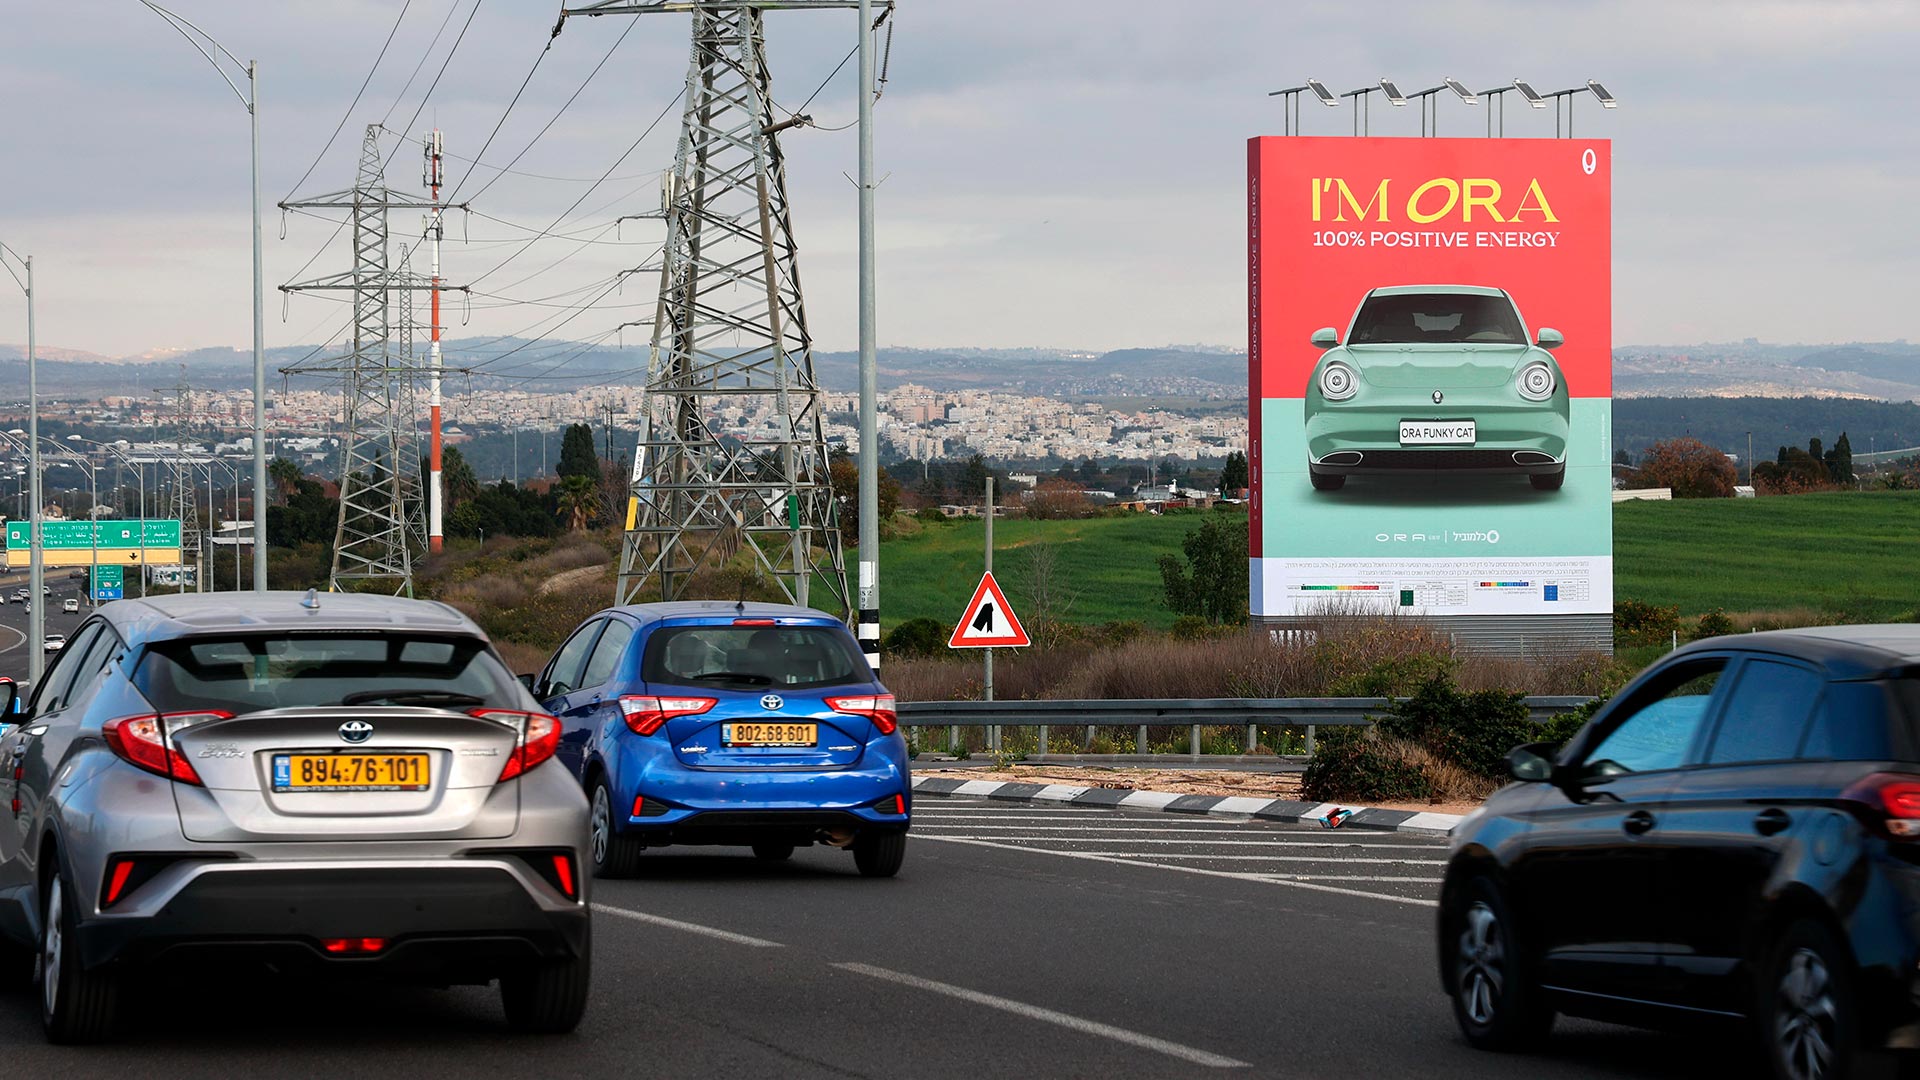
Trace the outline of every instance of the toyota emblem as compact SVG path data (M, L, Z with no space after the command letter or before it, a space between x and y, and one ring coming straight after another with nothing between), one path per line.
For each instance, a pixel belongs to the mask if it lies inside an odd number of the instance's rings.
M373 734L373 727L369 722L361 720L351 720L341 725L337 731L344 742L357 744L365 742Z
M1431 396L1433 403L1437 405L1442 403L1444 395L1440 390L1437 389L1433 391Z
M766 694L760 700L760 704L765 710L774 711L781 709L784 705L784 701L782 697L776 694Z

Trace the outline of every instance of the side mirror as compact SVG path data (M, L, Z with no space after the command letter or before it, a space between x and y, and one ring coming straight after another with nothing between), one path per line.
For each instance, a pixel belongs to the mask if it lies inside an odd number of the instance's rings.
M522 673L517 676L517 680L530 692L534 691L536 676L532 673Z
M1339 345L1338 331L1332 327L1323 327L1313 332L1311 336L1311 343L1314 347L1325 349L1335 347Z
M1555 329L1543 327L1537 331L1536 342L1539 347L1550 350L1557 348L1564 344L1564 336Z
M1516 747L1505 757L1509 773L1514 779L1525 782L1546 782L1553 779L1555 770L1554 762L1545 755L1551 745L1546 743L1533 743Z

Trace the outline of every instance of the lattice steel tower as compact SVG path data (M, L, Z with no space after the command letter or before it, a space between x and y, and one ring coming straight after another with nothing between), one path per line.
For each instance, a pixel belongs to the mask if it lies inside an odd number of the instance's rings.
M355 185L349 190L279 204L282 209L344 210L349 214L354 261L351 271L280 287L284 292L341 291L351 292L353 341L350 353L289 369L290 373L332 375L342 378L345 424L339 517L329 582L331 592L368 587L411 596L413 563L425 545L419 469L415 382L422 374L408 348L410 332L402 312L411 306L390 304L391 292L429 288L426 280L390 265L388 210L433 208L435 204L390 191L383 180L378 125L367 125Z
M742 552L794 602L850 612L841 541L828 473L820 390L816 382L778 133L804 120L775 118L761 21L763 9L849 8L847 0L782 0L759 4L610 0L569 9L569 16L691 11L692 42L681 133L666 199L666 243L618 583L616 602L685 598L698 570L718 568Z

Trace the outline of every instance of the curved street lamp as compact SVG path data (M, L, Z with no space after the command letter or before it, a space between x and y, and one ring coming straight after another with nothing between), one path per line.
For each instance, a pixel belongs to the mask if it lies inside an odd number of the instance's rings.
M217 71L248 112L251 131L253 315L253 507L254 529L253 588L259 593L267 590L265 503L266 478L265 371L263 340L263 281L260 208L259 155L258 76L257 61L242 62L199 27L150 0L140 1L175 28ZM249 88L244 94L219 61L222 57L244 72Z
M29 680L37 683L44 671L44 652L45 614L42 593L44 586L44 560L42 544L42 511L41 466L38 445L38 404L33 272L32 259L0 242L0 268L4 268L22 289L27 301L27 344L29 440L28 450L30 481L29 530L29 589L35 606L29 621ZM6 263L9 254L24 270L24 279Z

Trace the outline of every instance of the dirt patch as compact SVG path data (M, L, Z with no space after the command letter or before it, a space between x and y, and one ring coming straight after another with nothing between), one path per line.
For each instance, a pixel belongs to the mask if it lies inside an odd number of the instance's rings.
M913 771L916 776L941 776L959 779L1005 781L1153 791L1216 796L1237 796L1304 801L1299 772L1268 773L1197 769L1158 769L1039 765L1015 765L1006 769L948 768L915 765ZM1455 801L1434 803L1385 802L1368 804L1377 808L1465 815L1478 807L1478 802Z
M579 567L555 573L539 586L538 591L542 596L558 591L589 588L597 583L605 576L606 566L602 564Z

